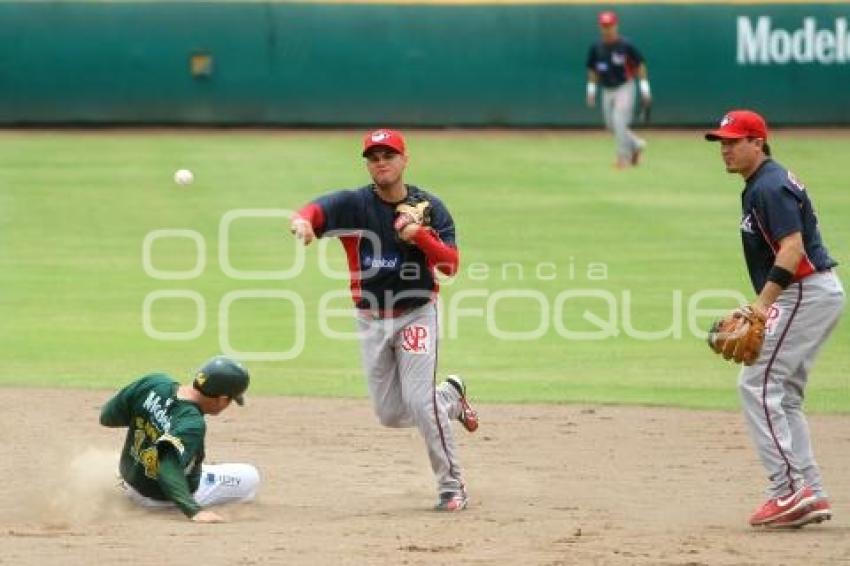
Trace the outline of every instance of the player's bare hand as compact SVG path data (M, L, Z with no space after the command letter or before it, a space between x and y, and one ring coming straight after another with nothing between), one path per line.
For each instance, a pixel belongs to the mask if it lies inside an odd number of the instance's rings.
M587 96L586 98L586 102L588 107L591 108L595 107L596 103L596 97L594 96Z
M652 105L652 97L648 95L643 95L645 96L641 96L641 102L643 106L644 107L648 107Z
M315 239L316 235L310 222L305 219L296 217L292 222L290 227L290 231L297 239L302 240L305 246L310 244Z
M770 305L766 305L758 298L751 306L751 307L758 315L766 320L768 316L770 309Z
M205 510L201 510L190 519L194 522L201 523L221 523L226 522L224 518L212 511Z
M410 223L405 225L402 229L398 231L399 238L403 241L408 242L412 242L418 231L423 228L420 224L416 223Z

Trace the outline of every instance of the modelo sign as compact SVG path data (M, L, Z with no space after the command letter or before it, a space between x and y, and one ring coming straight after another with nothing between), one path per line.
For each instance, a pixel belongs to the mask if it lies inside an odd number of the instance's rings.
M746 16L739 16L737 20L737 64L742 65L761 65L799 63L804 64L840 64L850 62L850 34L848 34L848 23L846 18L836 18L831 28L818 29L816 19L812 17L804 17L802 27L792 31L780 28L774 28L770 16L761 16L754 20Z

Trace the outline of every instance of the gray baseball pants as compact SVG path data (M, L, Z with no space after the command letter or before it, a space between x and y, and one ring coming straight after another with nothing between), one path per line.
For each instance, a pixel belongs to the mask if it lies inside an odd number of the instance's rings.
M635 152L645 146L645 142L641 139L629 128L634 113L635 93L635 80L629 80L616 88L604 88L602 95L602 107L606 128L613 132L616 140L618 160L630 162Z
M375 414L383 426L400 428L416 426L425 442L431 466L437 482L439 493L463 491L464 485L451 424L460 414L459 393L447 383L435 386L438 352L438 317L436 304L430 303L394 318L375 318L367 311L360 311L357 316L361 345L363 367L367 378L369 393Z
M739 391L750 434L769 479L768 498L787 496L806 484L818 495L826 497L819 468L814 458L807 421L802 409L805 389L816 355L838 322L845 303L845 293L835 272L829 271L812 275L788 287L770 309L764 345L756 364L742 368L739 378Z

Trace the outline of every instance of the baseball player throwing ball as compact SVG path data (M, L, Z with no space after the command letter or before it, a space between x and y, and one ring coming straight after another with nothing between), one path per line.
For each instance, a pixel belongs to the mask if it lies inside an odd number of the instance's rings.
M832 512L813 453L808 426L802 407L805 389L816 355L838 322L845 302L844 290L832 268L836 265L823 243L810 195L799 179L771 158L766 122L759 114L748 110L734 110L723 116L719 128L704 134L707 140L720 142L721 155L728 172L739 174L745 181L740 228L745 260L757 296L752 305L739 309L713 327L708 340L715 351L745 364L739 376L739 391L750 434L768 475L768 500L753 513L749 520L751 526L796 527L829 519Z
M203 415L218 415L234 401L241 406L249 381L249 373L241 364L226 357L220 356L211 359L198 370L191 385L181 385L164 373L149 374L126 386L107 402L100 415L100 424L109 427L124 427L128 429L120 460L120 472L123 490L131 500L145 507L177 507L192 521L206 523L222 522L222 517L205 507L226 503L253 500L259 484L259 474L254 466L247 464L204 465L206 424Z
M362 152L372 183L357 189L338 191L319 197L301 209L292 222L291 231L307 245L318 236L338 236L347 254L351 285L361 342L362 360L373 408L381 424L388 427L417 427L425 443L439 494L436 510L459 511L467 506L467 493L449 420L457 419L470 433L478 427L477 415L467 401L465 383L457 376L448 376L444 382L435 387L438 349L438 311L435 303L439 287L434 270L450 276L457 271L459 263L453 219L444 204L435 196L403 181L408 156L403 135L395 130L380 129L366 135Z

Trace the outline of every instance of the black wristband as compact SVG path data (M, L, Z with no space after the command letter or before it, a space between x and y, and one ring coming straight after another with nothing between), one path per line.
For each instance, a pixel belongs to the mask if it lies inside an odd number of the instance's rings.
M768 273L767 280L775 283L785 290L793 281L793 273L782 267L774 264Z

